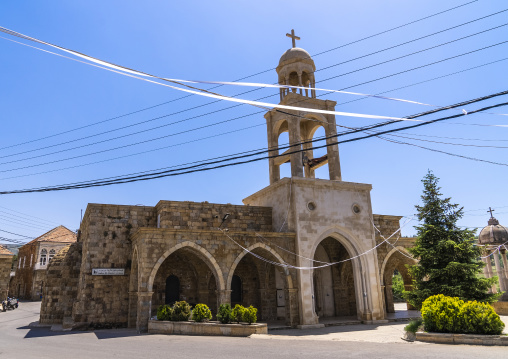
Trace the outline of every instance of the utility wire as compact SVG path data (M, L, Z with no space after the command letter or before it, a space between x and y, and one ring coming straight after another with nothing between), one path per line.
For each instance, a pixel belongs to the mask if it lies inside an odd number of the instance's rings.
M508 91L504 91L497 93L461 102L455 104L413 115L405 117L413 119L420 117L463 106L469 104L480 102L500 96L507 95ZM276 147L268 148L268 150L262 149L253 150L235 154L207 160L203 161L192 162L184 165L196 164L203 165L207 161L226 158L231 158L231 156L237 156L246 154L255 155L269 151L277 150L292 147L291 146ZM401 121L390 121L360 128L351 129L330 137L337 137L362 132L389 125ZM302 143L311 143L317 139L313 139ZM106 178L108 179L124 177L125 176L115 176L115 177ZM85 182L72 183L72 184L87 183L90 181L83 181ZM331 138L323 136L320 140ZM141 173L154 172L152 171L146 171ZM298 117L306 118L302 116L296 115ZM172 166L171 169L178 166ZM132 177L133 174L127 175ZM159 171L158 169L153 171Z
M404 130L409 128L413 128L454 118L465 116L467 114L458 114L447 117L440 118L417 124L379 132L356 138L340 141L336 141L307 149L300 149L276 155L270 155L237 162L218 165L211 167L202 168L203 165L193 166L176 170L172 170L155 173L150 175L126 177L111 181L97 181L75 185L65 185L44 187L10 191L2 191L0 194L27 193L52 191L94 187L111 185L113 184L128 183L186 174L221 168L258 161L268 158L273 158L307 151L326 147L343 143L353 142L390 133ZM265 150L258 153L234 157L228 160L222 160L208 163L205 165L212 165L227 161L240 159L270 152L270 150ZM499 107L508 105L508 102L489 106L470 112L471 114ZM508 164L478 159L459 155L459 157L480 161L503 166L508 166ZM304 143L312 143L312 141L303 141L298 144L298 146ZM334 138L338 135L333 135L326 138ZM296 145L291 145L287 147L293 147Z
M6 170L0 171L0 173L13 171L41 166L88 156L111 151L157 140L171 136L174 136L174 134L169 135L125 145L95 152L52 161ZM461 54L417 67L369 81L345 88L346 89L364 84L369 83L390 77L411 71L425 67L445 61L472 53L483 50L506 43L508 42L508 40L482 48L474 50ZM0 164L1 165L22 161L66 151L66 149L48 154L34 157L1 163ZM94 143L76 147L74 149L97 144L105 142L109 142L109 140L104 140L102 141L98 141ZM133 135L132 133L127 135L119 136L116 138L121 138ZM210 124L199 128L199 129L212 126L215 124ZM228 108L238 107L242 105L235 105ZM159 126L158 128L170 125L171 124ZM187 121L188 119L177 121L180 122ZM275 108L276 111L281 112L282 111ZM187 130L180 133L188 132ZM257 113L264 112L265 111L260 111ZM223 109L214 112L222 111ZM224 123L229 121L223 121ZM327 93L320 95L322 96ZM249 116L246 115L242 117ZM146 130L142 132L149 131Z
M373 38L378 36L416 23L460 8L477 2L479 0L474 0L430 15L392 28L339 46L313 55L310 57L315 57L354 44ZM187 95L152 106L104 120L55 134L13 145L0 148L0 150L14 147L35 142L65 134L114 120L151 109L189 97L194 95ZM237 82L252 77L274 70L274 68L269 69L232 81ZM224 85L219 85L211 88L214 89ZM498 13L487 15L487 17L495 15ZM483 17L472 21L476 21L486 17Z

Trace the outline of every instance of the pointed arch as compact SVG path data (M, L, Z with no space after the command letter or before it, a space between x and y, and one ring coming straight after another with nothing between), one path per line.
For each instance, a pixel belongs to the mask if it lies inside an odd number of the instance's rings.
M169 249L165 251L156 263L153 268L148 279L148 291L153 291L153 284L158 271L163 262L172 254L180 249L185 248L191 249L208 266L214 275L218 283L218 290L221 290L225 288L224 279L222 271L215 258L204 248L200 246L193 242L188 241L184 241Z
M276 258L279 263L286 263L282 258L277 252L267 245L263 243L255 243L239 254L231 266L228 273L228 277L226 285L226 289L231 290L231 284L236 268L238 264L243 258L246 254L256 249L257 248L261 248L267 251ZM283 268L284 274L286 278L286 282L288 289L292 289L293 287L292 279L286 267L280 267Z

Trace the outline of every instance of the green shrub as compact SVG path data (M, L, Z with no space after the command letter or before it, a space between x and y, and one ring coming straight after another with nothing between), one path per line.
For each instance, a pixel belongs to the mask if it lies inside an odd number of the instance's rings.
M242 314L243 321L248 323L249 324L255 323L257 320L257 309L252 306L252 305L247 308L244 308L243 315Z
M183 301L179 301L174 303L172 310L171 319L171 321L187 321L189 318L191 314L191 307L187 302Z
M462 306L459 313L462 323L462 333L479 334L501 334L505 326L499 316L489 304L473 301L468 301Z
M167 305L160 305L157 310L157 320L163 321L167 321L171 320L172 310L171 306Z
M441 294L427 298L423 303L421 311L425 330L431 332L458 333L487 334L501 334L504 328L504 324L490 305L484 303L473 301L465 302L455 297L448 297Z
M209 308L206 304L197 304L192 311L192 319L198 322L208 321L212 318L212 314Z
M410 323L404 327L404 330L408 332L415 333L417 332L419 327L422 325L423 321L422 319L418 319L410 321Z
M245 310L245 309L242 305L236 304L234 308L232 310L232 320L237 322L238 323L242 321L243 319L243 313Z
M459 316L460 309L464 303L463 301L456 297L449 297L439 294L428 298L423 302L421 311L425 330L431 332L454 333L459 333L461 322Z
M227 324L231 322L235 319L232 314L232 309L229 303L225 303L220 305L217 315L217 319L223 324Z

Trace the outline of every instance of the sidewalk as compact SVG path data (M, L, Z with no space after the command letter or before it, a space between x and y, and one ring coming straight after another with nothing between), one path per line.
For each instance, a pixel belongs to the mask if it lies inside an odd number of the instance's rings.
M273 327L272 331L269 324L269 334L257 334L249 337L255 339L292 340L314 340L337 341L360 342L389 343L404 343L408 345L427 345L430 343L416 342L408 342L402 339L404 332L404 327L408 324L409 319L420 317L419 312L403 310L403 305L397 305L395 313L388 314L387 318L391 322L386 324L347 324L352 318L344 318L343 323L345 324L340 324L340 320L333 320L337 318L327 318L321 321L327 327L315 329L286 329ZM505 324L504 334L508 334L508 316L499 316Z

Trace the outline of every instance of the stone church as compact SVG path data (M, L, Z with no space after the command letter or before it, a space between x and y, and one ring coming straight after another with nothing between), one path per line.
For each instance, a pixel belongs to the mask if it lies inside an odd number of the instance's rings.
M413 262L405 255L404 248L411 245L411 239L392 237L389 243L382 239L399 229L399 216L373 214L370 193L372 185L342 181L338 145L329 145L325 156L314 158L311 143L300 144L313 138L316 130L322 127L327 137L336 134L336 116L297 111L278 111L274 109L265 114L270 155L280 155L269 160L270 185L244 199L242 205L166 201L162 200L152 207L128 205L89 204L84 215L77 241L59 252L48 266L39 322L49 324L63 324L64 328L106 325L129 326L144 331L159 305L183 299L192 304L206 303L215 314L221 303L252 305L258 307L258 321L284 320L287 325L303 328L321 326L320 320L327 317L350 317L366 322L383 321L387 312L393 312L392 279L395 269L402 274L406 286L411 284L405 265ZM293 36L293 46L283 54L276 69L279 84L302 87L280 89L280 104L305 108L334 110L336 102L317 98L314 90L316 66L309 53L295 46ZM278 151L280 134L288 132L291 147L283 154ZM329 179L315 179L315 170L323 165L328 167ZM280 178L280 166L289 162L291 178ZM336 139L332 137L326 141L330 144Z

